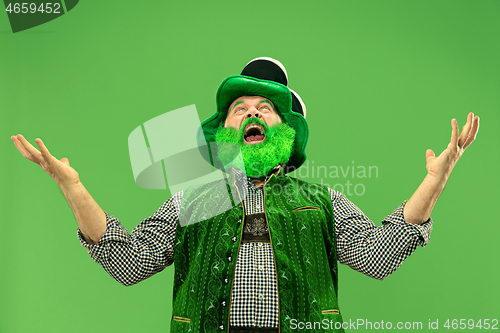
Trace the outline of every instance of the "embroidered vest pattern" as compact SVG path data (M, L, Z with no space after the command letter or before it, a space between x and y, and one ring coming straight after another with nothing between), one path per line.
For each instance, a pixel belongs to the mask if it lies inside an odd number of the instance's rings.
M256 237L268 230L270 241L273 251L278 284L280 327L280 332L293 332L291 321L304 322L329 322L329 328L318 327L300 330L306 332L344 332L343 329L330 329L343 323L337 301L337 279L338 275L334 218L328 188L303 181L281 174L273 175L263 187L265 214L246 225L243 206L234 204L226 194L240 191L233 177L229 182L220 181L191 188L184 192L182 201L181 214L185 219L201 222L177 226L174 259L175 272L174 279L172 332L228 332L230 300L236 262L244 229ZM212 213L216 207L232 207L217 214Z

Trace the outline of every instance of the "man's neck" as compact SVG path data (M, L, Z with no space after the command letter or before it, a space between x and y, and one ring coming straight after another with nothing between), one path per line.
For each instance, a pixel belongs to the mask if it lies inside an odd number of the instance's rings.
M255 178L251 180L257 188L258 187L259 187L265 183L265 177L261 177L263 178Z
M273 172L268 175L267 177L255 178L251 178L251 180L257 188L263 185L268 177L271 177L272 174L277 174L281 171L282 165L278 165L273 171Z
M266 177L261 177L259 178L255 177L250 177L246 178L249 179L256 187L260 187L261 186L265 183L267 178L272 176L270 175L274 174L277 175L281 170L283 166L284 165L279 165ZM240 177L244 176L239 169L233 168L232 173L241 180L242 180Z

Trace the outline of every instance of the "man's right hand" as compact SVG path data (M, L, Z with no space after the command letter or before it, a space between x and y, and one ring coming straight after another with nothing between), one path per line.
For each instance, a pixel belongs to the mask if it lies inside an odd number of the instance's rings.
M24 157L37 164L54 179L61 189L72 209L81 231L86 241L90 244L97 244L100 239L106 231L106 216L104 212L94 200L80 181L78 173L71 167L67 158L63 158L59 160L51 155L40 138L35 140L40 150L38 150L27 141L21 134L10 137L19 151Z
M48 174L52 177L61 188L61 189L70 187L79 183L80 182L78 173L71 167L68 158L62 158L59 160L50 154L41 139L34 139L40 150L37 149L26 140L23 135L19 134L16 136L12 136L11 138L19 152L27 159L37 164Z

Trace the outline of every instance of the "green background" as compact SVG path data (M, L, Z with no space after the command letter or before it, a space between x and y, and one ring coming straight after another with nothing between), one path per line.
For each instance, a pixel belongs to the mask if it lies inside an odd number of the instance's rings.
M195 103L202 121L215 111L215 91L224 77L238 73L249 60L263 55L277 58L288 68L289 86L300 94L306 104L311 135L307 150L310 165L331 166L378 166L378 177L323 179L325 183L363 183L365 194L348 196L377 224L413 193L425 176L425 150L432 147L438 155L449 144L452 118L457 118L461 129L470 110L481 117L481 128L477 138L458 163L433 212L435 224L428 247L418 249L392 276L380 282L341 265L339 300L344 319L392 322L421 321L426 331L429 319L442 325L446 319L500 319L499 293L498 226L500 119L500 4L499 0L343 1L202 1L109 2L81 1L70 13L38 27L12 34L6 14L0 14L0 203L0 332L168 332L171 315L173 266L134 287L123 287L91 260L76 238L76 221L56 183L37 166L21 156L9 137L22 132L32 144L37 136L42 138L54 157L68 157L87 189L103 209L120 218L129 231L153 212L171 195L168 191L139 189L134 183L126 140L133 129L157 115ZM319 182L321 178L309 176L309 180Z

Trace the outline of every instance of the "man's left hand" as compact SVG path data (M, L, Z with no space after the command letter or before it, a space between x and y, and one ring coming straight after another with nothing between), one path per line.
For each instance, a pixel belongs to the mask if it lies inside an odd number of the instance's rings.
M467 147L475 140L479 127L479 117L470 112L467 118L467 122L463 127L460 136L459 135L458 125L456 119L452 119L452 130L451 141L446 149L437 157L435 155L431 149L426 150L426 162L427 160L426 168L429 176L447 180L453 168L464 152Z

